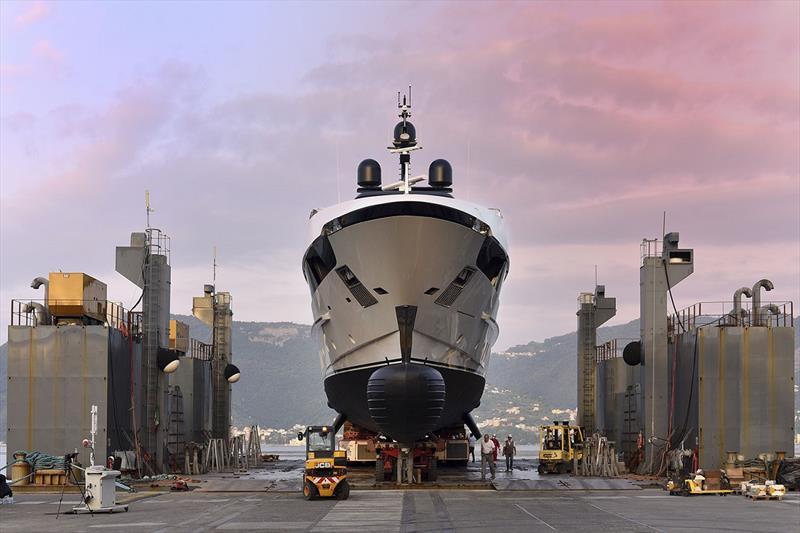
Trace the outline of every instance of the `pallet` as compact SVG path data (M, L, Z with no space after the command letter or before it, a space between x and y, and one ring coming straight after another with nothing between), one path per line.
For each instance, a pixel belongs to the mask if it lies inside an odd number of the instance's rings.
M745 497L750 499L754 501L757 500L773 500L782 501L783 497L782 495L757 495L745 494Z
M66 482L66 472L63 470L51 469L35 470L33 484L38 485L46 485L51 486L64 485Z

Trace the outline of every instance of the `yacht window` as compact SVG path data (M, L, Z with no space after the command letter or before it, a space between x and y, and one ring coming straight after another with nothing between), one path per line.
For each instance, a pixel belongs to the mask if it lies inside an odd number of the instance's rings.
M314 291L328 274L336 265L336 258L327 236L320 236L312 243L307 252L304 262L303 269L306 280Z
M476 265L484 274L494 287L496 286L507 263L508 258L505 252L494 237L486 237L476 260Z

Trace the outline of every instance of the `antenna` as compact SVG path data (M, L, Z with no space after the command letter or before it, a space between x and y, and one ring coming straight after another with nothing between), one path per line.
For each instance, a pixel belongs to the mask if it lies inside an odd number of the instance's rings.
M407 94L403 94L398 90L398 108L401 111L398 116L402 119L405 124L407 118L411 116L410 110L411 106L411 85L409 85L408 92Z
M598 272L597 268L597 264L595 264L594 267L594 273L595 289L597 286L598 280L598 276L597 272Z
M216 283L216 279L217 257L217 250L215 245L213 248L213 268L212 283L215 287Z
M398 108L402 110L402 109L406 108L406 109L410 108L412 104L411 99L411 84L409 84L408 90L407 94L403 94L398 90ZM403 95L401 99L401 94Z
M399 154L400 158L400 170L401 184L400 189L406 194L410 193L410 188L412 184L409 180L410 162L410 152L423 148L417 144L416 135L416 131L413 124L407 120L411 115L410 109L411 105L411 86L409 83L408 94L403 94L398 90L398 108L400 111L398 115L403 121L395 127L394 138L392 142L393 146L388 147L391 153Z
M152 213L156 211L150 208L150 195L149 190L145 189L146 211L146 220L148 230L150 227L150 213Z

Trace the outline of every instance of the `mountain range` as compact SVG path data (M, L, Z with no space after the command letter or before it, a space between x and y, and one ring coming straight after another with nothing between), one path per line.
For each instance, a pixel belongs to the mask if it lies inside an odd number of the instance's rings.
M321 365L310 335L310 326L287 322L255 322L233 321L233 362L242 372L242 379L233 386L232 407L234 426L256 424L269 431L269 441L283 443L292 435L294 426L332 421L335 413L328 408L322 384ZM577 338L576 331L566 334L509 348L506 352L494 353L490 362L486 387L481 405L473 413L479 424L487 431L501 434L512 433L519 443L531 442L533 429L544 421L567 419L576 410ZM639 338L638 319L625 324L598 328L598 344L614 338ZM6 344L0 347L0 422L0 440L4 440L6 424ZM189 323L192 337L206 342L210 340L210 329L194 317L176 314L174 318ZM796 374L800 374L800 361L795 356ZM800 407L800 396L795 402ZM800 347L800 338L795 345Z

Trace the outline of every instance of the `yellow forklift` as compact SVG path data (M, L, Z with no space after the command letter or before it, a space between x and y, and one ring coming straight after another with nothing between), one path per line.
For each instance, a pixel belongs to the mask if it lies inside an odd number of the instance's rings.
M556 421L551 425L540 426L540 444L538 474L553 473L563 474L572 471L573 461L576 455L578 460L582 460L584 436L580 426L570 426L568 420L560 423Z
M322 497L334 497L340 500L345 500L349 497L350 487L347 479L346 458L346 451L335 449L335 433L332 426L308 426L304 432L298 433L298 440L306 440L306 457L303 475L303 494L309 501Z

